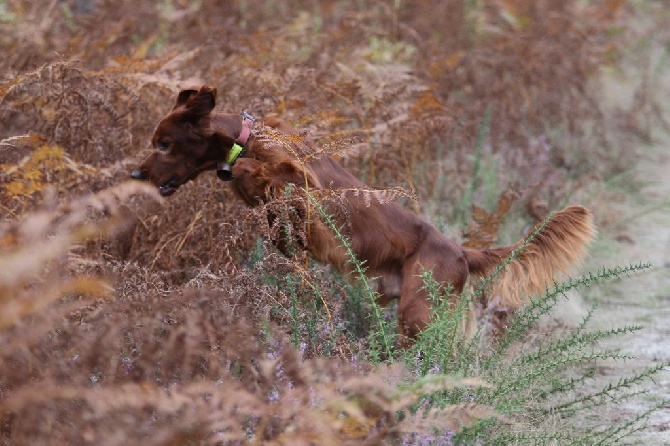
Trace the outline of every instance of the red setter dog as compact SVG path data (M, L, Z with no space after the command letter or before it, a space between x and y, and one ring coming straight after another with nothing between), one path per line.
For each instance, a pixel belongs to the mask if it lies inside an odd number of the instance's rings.
M493 283L489 294L497 298L508 309L517 309L527 296L544 292L553 282L555 274L566 271L583 257L596 232L590 212L582 206L571 206L555 214L549 223L532 239L519 241L516 245L484 250L465 248L447 238L435 228L398 204L372 201L351 192L339 205L345 207L345 212L338 212L331 204L338 225L346 227L352 248L358 259L364 261L369 275L400 284L399 295L382 295L382 301L398 297L398 324L402 342L415 337L431 320L431 304L419 274L429 269L438 282L451 285L454 294L461 293L469 276L486 277L519 246L526 245L506 266ZM239 197L251 206L269 202L283 194L289 183L312 190L337 191L367 188L364 184L327 155L318 153L312 142L281 121L266 121L265 125L286 136L291 143L278 144L251 134L249 117L215 112L216 89L205 86L199 89L181 91L173 108L159 123L152 138L153 152L130 174L134 179L151 180L164 196L171 195L182 185L208 170L216 170L221 179L230 180ZM318 219L309 223L307 248L318 261L332 265L345 274L350 268L346 253L330 228ZM301 163L295 153L313 154Z

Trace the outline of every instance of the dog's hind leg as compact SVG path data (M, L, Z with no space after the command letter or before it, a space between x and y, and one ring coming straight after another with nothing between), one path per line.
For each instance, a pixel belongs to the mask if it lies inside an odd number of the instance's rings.
M388 307L394 300L399 299L401 293L402 279L399 274L383 274L377 281L377 292L379 296L376 300L377 304L382 307Z
M416 254L407 259L403 268L401 294L398 306L398 324L400 336L400 345L407 345L430 323L432 314L432 305L428 290L423 278L425 272L430 271L435 282L440 285L440 289L434 291L443 292L448 291L452 296L452 303L463 290L468 274L468 268L466 260L460 248L455 244L442 237L433 237L429 236L424 241Z

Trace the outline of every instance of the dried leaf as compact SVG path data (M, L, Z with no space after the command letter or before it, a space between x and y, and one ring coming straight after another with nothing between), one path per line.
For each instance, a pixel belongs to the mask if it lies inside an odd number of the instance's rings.
M498 231L504 219L512 204L516 198L516 194L510 190L506 190L499 198L496 209L493 213L489 213L485 210L475 205L472 206L472 215L468 231L464 235L465 241L462 245L471 248L486 249L496 244Z

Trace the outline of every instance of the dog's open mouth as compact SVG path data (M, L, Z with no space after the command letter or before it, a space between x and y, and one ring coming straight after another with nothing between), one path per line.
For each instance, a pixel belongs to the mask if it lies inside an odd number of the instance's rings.
M176 175L172 175L168 180L158 187L161 196L166 197L171 195L175 193L179 187L195 178L200 174L200 170L193 169L190 173L184 177L180 178Z
M166 197L171 195L175 193L179 186L177 178L174 174L170 179L158 188L161 196Z

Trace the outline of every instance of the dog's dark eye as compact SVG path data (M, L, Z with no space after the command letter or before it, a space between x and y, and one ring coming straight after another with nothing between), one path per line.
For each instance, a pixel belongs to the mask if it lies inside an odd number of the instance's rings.
M156 142L156 145L157 149L164 151L168 149L170 147L170 143L168 141L162 140L160 140Z

